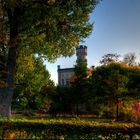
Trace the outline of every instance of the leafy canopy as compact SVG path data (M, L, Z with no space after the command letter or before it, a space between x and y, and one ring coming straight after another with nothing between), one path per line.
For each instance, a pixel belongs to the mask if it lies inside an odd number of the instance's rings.
M35 108L35 101L37 102L40 98L41 102L42 103L43 103L41 99L41 98L44 99L46 98L46 95L43 95L43 98L41 92L43 87L49 85L51 81L49 72L47 71L45 65L43 64L43 60L39 57L29 54L31 53L27 50L29 49L21 49L20 51L20 55L18 56L17 63L16 81L16 84L14 92L14 104L20 104L21 107L25 108L30 107L30 103L34 105Z
M62 55L64 56L68 56L72 55L76 46L78 45L79 41L81 41L91 33L92 27L94 25L89 23L89 15L95 7L98 1L92 0L72 0L68 1L62 0L9 0L2 0L0 3L0 9L3 19L1 23L2 29L4 33L8 36L12 28L18 32L17 39L21 46L28 47L34 52L47 57L48 60L52 60Z

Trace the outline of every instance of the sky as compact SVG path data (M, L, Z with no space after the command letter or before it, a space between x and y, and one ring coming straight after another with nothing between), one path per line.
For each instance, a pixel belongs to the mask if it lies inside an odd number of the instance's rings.
M87 38L86 38L84 43L78 45L86 45L88 48L87 59L88 63L88 67L93 66L98 66L99 64L100 59L101 61L103 55L110 53L115 53L119 54L123 57L126 54L131 52L136 54L137 58L137 62L138 60L140 63L140 0L102 0L96 7L90 16L90 22L93 23L94 21L94 28L92 34ZM57 78L57 65L60 65L62 69L63 68L69 68L73 67L76 61L76 57L74 54L72 57L62 58L58 58L56 62L54 63L45 62L46 66L46 67L49 71L51 75L51 79L57 84L58 79Z

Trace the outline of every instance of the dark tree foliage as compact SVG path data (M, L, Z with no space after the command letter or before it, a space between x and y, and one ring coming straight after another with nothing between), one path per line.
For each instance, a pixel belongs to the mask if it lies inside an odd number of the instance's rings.
M26 51L26 57L23 58L24 62L19 60L21 60L21 58L18 59L18 65L16 76L16 85L14 91L13 102L12 107L18 109L23 110L36 109L40 110L39 109L45 100L46 97L47 99L47 85L49 89L50 86L51 88L51 82L49 73L46 69L45 65L43 63L42 59L32 56L28 56ZM46 92L44 88L44 94L42 93L43 91L44 85L46 88ZM28 69L25 68L28 67Z
M129 74L128 75L129 81L127 85L128 90L128 94L129 96L134 98L135 99L140 99L140 66L132 66L134 67L130 67L129 70Z
M111 64L101 66L96 68L94 71L93 76L93 94L97 97L103 102L106 104L106 103L110 102L111 104L116 106L116 120L118 120L119 110L119 102L124 99L127 95L127 93L128 91L126 86L128 82L128 78L127 75L128 71L127 66L126 68L123 64L115 63L109 63Z
M82 105L87 101L88 97L89 90L88 87L89 86L88 83L87 67L87 61L84 59L79 59L78 58L77 63L74 68L75 75L75 79L72 83L73 93L74 94L73 97L74 99L73 100L77 109L77 114L79 111L79 105Z
M57 86L55 92L53 94L49 94L49 98L50 98L52 102L51 104L50 113L54 115L61 114L71 114L73 111L73 106L72 102L73 98L72 95L72 91L71 87L65 86L67 87L61 86Z
M0 87L4 87L6 83L6 59L7 57L6 48L3 44L0 48Z

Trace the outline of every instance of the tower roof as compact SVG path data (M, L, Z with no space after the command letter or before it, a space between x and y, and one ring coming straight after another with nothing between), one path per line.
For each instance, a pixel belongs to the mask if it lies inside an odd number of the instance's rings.
M83 45L79 45L76 49L76 50L79 49L87 49L87 46Z

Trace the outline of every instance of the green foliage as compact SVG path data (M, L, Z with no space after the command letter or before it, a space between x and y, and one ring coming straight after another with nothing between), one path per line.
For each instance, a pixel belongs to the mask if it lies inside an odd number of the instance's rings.
M76 77L73 83L72 84L74 88L75 92L75 94L78 94L79 91L84 92L84 88L86 91L86 87L85 86L87 82L87 64L86 60L80 59L77 60L77 64L76 64L74 69L75 77ZM82 97L82 94L81 95Z
M9 32L7 28L14 29L18 31L17 37L18 39L18 43L20 46L29 47L33 52L38 54L43 55L49 60L54 59L62 55L65 56L69 56L73 54L74 50L78 43L90 34L92 30L93 25L89 23L89 15L95 7L98 2L96 0L84 1L80 2L74 0L65 2L65 0L59 1L53 1L49 0L45 1L41 0L26 0L22 1L14 0L6 1L8 0L4 0L0 2L1 7L0 7L3 12L4 18L6 20L3 24L8 20L7 25L8 25L4 31L7 35Z
M77 114L79 111L79 105L84 107L84 105L87 101L89 97L89 85L88 81L87 66L87 61L84 59L79 59L78 58L77 63L74 68L75 75L75 79L72 83L71 81L71 87L73 90L72 95L73 93L72 97L73 95L73 102L75 105L77 109Z
M110 103L111 105L115 105L117 110L116 111L117 118L118 116L118 112L119 102L125 98L126 98L127 94L127 88L126 86L128 82L127 74L128 70L126 66L120 63L109 63L111 64L100 66L102 67L98 67L94 70L93 77L93 92L95 96L99 97L99 99L101 98L104 103Z
M47 97L47 95L46 93L43 98L43 95L41 93L42 88L46 85L47 86L48 84L48 88L51 82L50 79L50 75L48 71L46 69L45 65L43 64L43 60L39 57L32 55L28 51L28 49L22 49L24 50L20 50L20 54L18 58L17 64L16 83L15 93L14 96L14 101L12 102L16 102L13 104L19 105L23 108L40 108L42 102L43 105L43 99L44 101Z
M73 112L73 108L72 99L73 101L72 91L71 87L69 87L57 86L55 91L57 91L53 94L50 94L49 96L52 101L51 107L50 109L50 113L56 115L57 115L57 113L65 114L63 113L71 114L72 110Z
M127 120L134 120L134 116L138 116L134 108L133 107L133 102L138 102L139 100L139 94L140 88L139 84L140 70L139 66L129 66L123 63L114 62L112 63L106 64L98 67L94 69L93 74L91 80L92 86L91 84L92 94L93 92L91 100L95 103L92 103L97 105L95 106L99 106L103 107L98 110L99 114L103 111L102 115L106 117L116 117L116 119ZM114 112L116 112L116 116L115 114ZM100 101L100 106L99 104Z
M52 100L51 96L52 96L56 93L56 89L54 85L54 82L50 80L49 79L48 83L45 83L45 84L42 88L38 95L36 96L35 100L36 106L40 113L47 113L50 109L52 105Z
M129 81L127 85L128 90L129 92L128 91L129 96L135 98L135 99L139 99L140 98L139 93L140 95L140 66L132 66L130 67L129 68L129 74L128 75Z
M98 95L106 95L104 96L109 97L111 94L113 97L120 98L123 96L120 94L125 94L127 92L126 85L128 81L127 74L127 68L122 65L118 63L111 63L111 64L104 66L106 65L100 66L102 67L97 67L94 71L93 75L93 79L95 92L98 92Z
M83 80L87 78L87 61L82 59L78 59L74 69L75 74L77 82L79 80Z
M56 0L20 0L22 1L16 0L2 0L0 3L0 14L2 18L0 22L0 29L3 29L0 32L0 38L5 33L7 37L6 41L2 41L9 47L7 65L7 85L8 85L5 89L5 93L1 94L8 94L3 101L4 102L0 102L0 108L3 108L3 111L1 111L1 115L9 117L11 113L10 112L11 105L13 94L14 88L16 60L17 60L16 54L19 49L23 47L28 49L31 53L31 55L37 54L39 56L47 58L50 62L61 56L70 56L74 53L75 47L77 47L78 43L88 36L91 33L93 24L89 23L89 15L95 7L97 3L97 0L81 1L77 1L73 0L69 1L61 0L62 1ZM41 74L38 78L38 74L34 77L34 81L31 81L31 85L35 85L33 86L36 87L36 90L42 88L38 85L42 82L35 84L42 79ZM29 73L26 83L29 87L29 78L33 77L33 73ZM37 72L39 70L33 70ZM27 88L25 92L27 93ZM42 72L46 73L45 71ZM33 88L32 91L33 94Z

